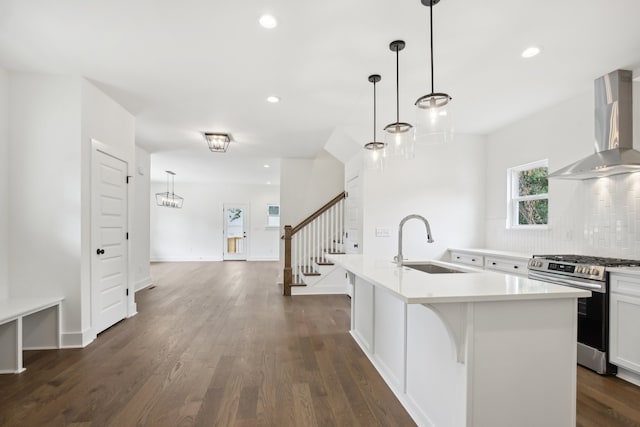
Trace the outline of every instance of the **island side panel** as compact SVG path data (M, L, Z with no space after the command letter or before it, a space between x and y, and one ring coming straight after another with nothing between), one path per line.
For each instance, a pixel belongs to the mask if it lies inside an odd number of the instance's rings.
M379 287L374 287L374 341L373 358L380 372L390 386L401 393L405 392L405 381L406 311L407 305L400 299Z
M352 317L353 327L351 333L354 338L366 352L373 353L374 345L373 336L373 331L374 323L373 319L374 313L374 286L361 278L356 276L355 280L354 293L352 300Z
M476 427L508 427L571 426L575 425L576 401L576 350L577 328L577 302L575 298L563 299L473 303L473 328L468 357L470 382L468 425Z
M414 410L413 413L418 413L419 424L427 426L464 426L466 422L466 368L466 364L457 362L455 340L437 313L430 307L417 304L409 304L407 310L407 399Z

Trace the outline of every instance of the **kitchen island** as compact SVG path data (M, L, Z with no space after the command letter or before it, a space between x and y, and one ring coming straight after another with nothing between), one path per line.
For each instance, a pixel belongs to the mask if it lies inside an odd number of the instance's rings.
M394 263L361 255L331 255L327 257L348 271L349 281L353 284L351 334L418 425L443 427L454 426L510 427L515 426L574 426L576 402L576 364L577 298L590 296L590 292L499 273L484 271L436 261L431 264L460 271L455 273L430 274L407 267L397 267Z

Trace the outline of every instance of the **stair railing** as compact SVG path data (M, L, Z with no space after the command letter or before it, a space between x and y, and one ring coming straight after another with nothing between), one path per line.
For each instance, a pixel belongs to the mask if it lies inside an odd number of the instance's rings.
M312 260L324 258L325 252L336 252L341 251L344 232L344 201L347 192L342 192L294 227L290 225L284 225L284 253L283 292L284 296L290 296L294 277L300 277L307 269L311 268Z

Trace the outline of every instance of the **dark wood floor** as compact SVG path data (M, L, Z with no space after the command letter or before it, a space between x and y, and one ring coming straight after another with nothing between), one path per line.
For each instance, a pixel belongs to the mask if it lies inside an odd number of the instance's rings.
M135 425L164 426L216 425L223 426L413 426L412 421L347 332L349 327L349 299L343 296L282 297L276 282L278 263L154 263L152 270L156 288L140 291L136 296L139 314L112 327L85 349L25 352L26 373L0 376L0 426L53 426L60 425L131 426ZM578 426L640 426L640 388L614 378L606 378L578 368Z

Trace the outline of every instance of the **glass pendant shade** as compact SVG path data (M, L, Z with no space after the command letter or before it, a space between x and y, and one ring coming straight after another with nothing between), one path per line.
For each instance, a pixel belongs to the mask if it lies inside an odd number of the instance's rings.
M165 171L167 174L167 192L156 193L156 201L158 206L173 208L182 208L184 199L174 193L174 179L175 173L171 171ZM170 192L169 180L171 180L171 190Z
M453 127L454 109L452 103L442 100L446 97L451 98L445 94L433 94L437 96L427 100L421 105L416 102L416 117L415 121L416 125L415 136L416 143L430 143L449 142L453 139L453 135L454 125Z
M385 165L387 154L386 144L381 142L372 142L365 144L366 151L364 161L366 169L373 170L383 170Z
M385 141L389 150L395 156L406 158L413 158L414 152L415 132L416 128L410 125L402 127L403 123L395 123L388 125L385 129ZM391 129L386 129L390 127L394 127Z

